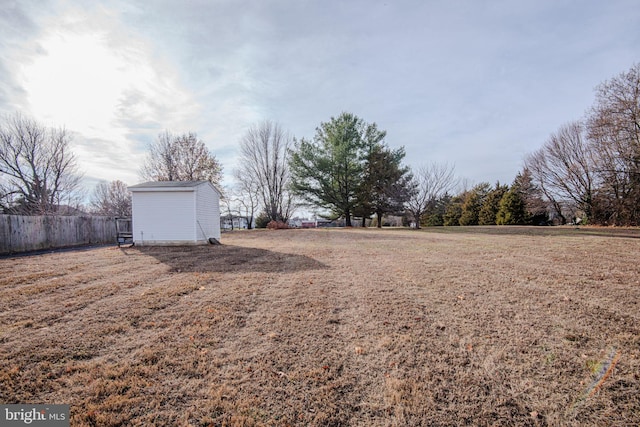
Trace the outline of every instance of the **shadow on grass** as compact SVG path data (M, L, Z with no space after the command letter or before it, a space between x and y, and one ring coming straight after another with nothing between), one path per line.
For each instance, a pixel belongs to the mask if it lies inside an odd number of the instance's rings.
M136 255L141 254L150 256L171 267L171 271L178 272L277 272L286 273L313 270L328 269L326 265L312 258L302 255L282 253L269 250L247 247L228 245L215 245L213 246L179 246L167 247L141 246L120 249L127 255Z
M640 228L623 228L593 227L585 226L581 227L571 226L458 226L450 227L427 227L420 229L427 232L479 234L496 235L519 235L542 236L589 236L610 237L633 238L640 238Z

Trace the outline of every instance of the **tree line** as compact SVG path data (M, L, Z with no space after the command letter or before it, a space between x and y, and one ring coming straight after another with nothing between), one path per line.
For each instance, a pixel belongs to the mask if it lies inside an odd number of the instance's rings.
M386 132L351 113L345 112L319 125L312 139L304 138L297 140L269 121L253 126L241 141L241 163L235 175L239 185L236 196L247 213L248 223L257 214L257 224L265 225L268 221L286 222L292 213L291 206L304 206L311 209L321 208L326 219L342 219L347 226L355 225L354 219L361 220L364 227L371 217L380 228L386 215L403 216L406 223L416 227L442 225L536 224L546 222L548 218L542 195L533 182L530 172L519 174L512 186L496 184L494 189L486 182L453 195L459 184L453 165L432 163L413 169L403 164L405 153L404 147L390 148L385 141ZM227 203L228 213L232 214L232 208Z
M328 219L342 218L348 226L357 218L364 226L371 217L379 227L386 215L397 215L416 226L566 223L575 219L597 224L638 225L640 221L640 65L634 65L631 69L597 86L595 103L584 118L563 125L537 150L527 155L521 170L510 185L481 183L469 188L456 178L453 165L432 163L412 168L404 164L405 147L393 148L386 143L387 132L347 111L317 126L314 137L296 139L278 124L268 120L251 126L241 140L238 166L233 172L236 186L224 189L224 209L229 215L244 215L250 223L287 222L298 207L320 209ZM70 148L71 136L65 129L51 129L18 114L0 123L0 209L6 213L37 214L71 214L82 198L77 160ZM195 133L174 134L166 130L148 147L146 159L139 172L143 180L169 181L208 180L219 187L223 166ZM90 207L91 212L109 215L131 215L131 197L122 181L98 183L91 196Z

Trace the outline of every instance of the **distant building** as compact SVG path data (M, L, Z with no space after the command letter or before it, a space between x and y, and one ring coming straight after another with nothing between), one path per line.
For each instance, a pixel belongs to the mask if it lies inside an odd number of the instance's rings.
M322 219L315 219L297 218L293 218L288 221L288 225L293 228L315 228L325 226L331 226L333 221Z
M248 229L248 218L243 216L234 216L229 214L221 216L221 224L223 230L240 229Z

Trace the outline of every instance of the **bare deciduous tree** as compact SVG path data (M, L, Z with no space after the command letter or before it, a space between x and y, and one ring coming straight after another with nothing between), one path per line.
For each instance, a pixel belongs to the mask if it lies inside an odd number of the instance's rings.
M61 204L68 203L75 198L75 194L78 190L81 177L77 167L76 159L70 148L71 137L64 128L58 129L48 128L33 120L17 114L6 119L0 127L0 175L4 176L0 184L0 205L7 211L30 215L54 214L58 212Z
M288 158L288 153L293 139L280 126L269 121L265 121L249 128L241 142L240 165L236 175L239 181L246 182L246 186L252 186L257 185L260 191L260 199L263 208L270 220L286 222L294 210L294 202L293 195L289 190L290 178Z
M98 184L95 188L92 196L91 205L92 211L97 214L101 215L121 217L130 217L132 209L131 193L124 182L117 180L109 183L103 182Z
M551 202L556 212L564 222L563 203L570 202L583 211L588 218L592 217L594 191L596 187L596 178L594 172L594 159L593 152L584 139L584 132L583 125L579 122L571 122L562 126L556 133L552 134L543 147L528 156L525 160L525 167L529 169L533 178L545 195Z
M260 205L260 198L261 190L259 184L248 176L243 176L237 169L234 174L237 182L236 191L236 197L241 212L246 216L248 224L248 229L252 229L254 219Z
M413 172L413 178L410 185L411 191L409 199L406 203L406 207L416 224L416 228L420 228L420 222L422 217L436 202L440 198L457 187L458 181L454 174L454 167L447 164L441 164L433 163L426 166L422 166Z
M221 205L222 223L222 227L226 228L226 222L229 221L230 229L233 230L235 229L234 223L241 215L239 210L238 199L233 188L229 187L225 187L223 190L221 200L220 198Z
M141 171L143 179L155 181L186 181L207 180L218 186L221 178L222 167L213 154L208 150L203 141L199 139L195 133L190 133L179 135L174 135L166 131L159 135L157 141L150 145L146 161Z
M640 64L636 64L628 71L600 85L596 91L596 102L590 113L587 123L589 137L597 154L597 171L602 180L600 195L600 202L610 205L606 216L603 221L621 224L640 224Z

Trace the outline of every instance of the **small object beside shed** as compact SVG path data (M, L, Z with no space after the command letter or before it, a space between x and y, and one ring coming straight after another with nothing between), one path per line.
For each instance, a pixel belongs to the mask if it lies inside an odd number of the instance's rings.
M116 235L116 242L119 247L124 244L134 245L131 224L131 218L125 218L115 217Z
M211 238L220 241L220 192L209 181L161 181L157 182L148 182L128 187L132 194L132 232L134 245L178 245L209 244Z

